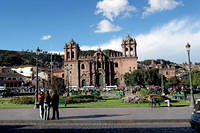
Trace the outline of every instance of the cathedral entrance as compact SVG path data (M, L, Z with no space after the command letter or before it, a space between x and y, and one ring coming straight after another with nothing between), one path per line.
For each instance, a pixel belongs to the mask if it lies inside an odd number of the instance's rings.
M87 86L86 81L84 78L82 81L82 86Z
M103 87L104 85L103 75L102 74L98 74L96 78L97 78L96 81L97 81L96 85L100 87Z

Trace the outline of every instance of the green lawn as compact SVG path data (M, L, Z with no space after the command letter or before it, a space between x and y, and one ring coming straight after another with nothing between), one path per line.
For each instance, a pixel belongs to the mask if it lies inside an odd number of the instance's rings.
M119 98L108 97L110 98L105 98L108 100L104 100L96 102L89 103L73 104L68 104L67 107L74 108L123 108L140 107L150 107L152 106L148 103L137 104L127 103L121 102L123 101ZM9 98L0 98L0 109L11 108L32 108L35 106L32 104L28 105L12 104L8 103ZM170 103L174 106L189 106L189 101L187 101L181 100L181 101ZM161 103L161 107L165 107L168 105L165 103ZM61 104L60 107L64 107L64 104Z
M140 107L151 107L151 104L147 103L137 104L127 103L121 102L123 101L119 98L109 98L105 101L101 101L89 103L75 104L68 104L67 107L76 108L123 108ZM179 101L171 103L173 107L174 106L189 106L189 101L182 100L180 101ZM161 103L161 107L167 107L167 103ZM64 105L60 105L60 107L64 107Z

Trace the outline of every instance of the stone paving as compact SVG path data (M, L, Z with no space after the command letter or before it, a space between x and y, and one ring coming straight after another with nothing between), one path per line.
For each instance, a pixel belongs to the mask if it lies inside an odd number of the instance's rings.
M59 109L60 113L60 119L63 120L168 120L187 119L191 119L192 109L191 107L159 107L155 108L147 107L140 107L138 108L61 108ZM0 109L0 120L40 120L39 115L39 110L37 109Z
M194 133L190 126L189 121L192 112L192 108L188 107L159 107L155 108L147 107L142 107L138 108L60 108L60 120L52 120L46 121L40 120L39 115L39 109L0 109L0 126L1 132L12 133L34 133L32 132L42 133L46 132L51 133L60 133L64 132L73 133L102 133L100 132L107 133L143 133Z

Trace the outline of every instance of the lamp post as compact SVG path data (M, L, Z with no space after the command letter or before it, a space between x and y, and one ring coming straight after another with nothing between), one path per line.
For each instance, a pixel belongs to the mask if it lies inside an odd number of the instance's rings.
M161 85L162 95L165 95L164 90L164 86L163 73L163 62L164 61L160 60L161 66Z
M67 91L66 89L67 93L67 96L69 96L69 72L68 74L69 70L73 69L67 65L66 64L65 68L67 72L67 78L66 76L67 80Z
M36 52L36 84L35 97L35 108L34 106L35 109L39 108L38 97L38 56L40 51L39 47L37 47Z
M189 75L190 87L191 99L190 106L193 107L194 107L194 97L192 83L191 70L190 54L190 47L191 47L189 43L187 43L186 48L186 50L188 54L188 59L189 71Z

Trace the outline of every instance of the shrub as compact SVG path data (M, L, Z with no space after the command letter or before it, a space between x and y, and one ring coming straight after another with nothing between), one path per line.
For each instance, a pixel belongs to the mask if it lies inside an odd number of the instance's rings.
M35 102L35 98L33 97L13 97L15 98L11 98L9 101L9 103L18 104L34 104Z

